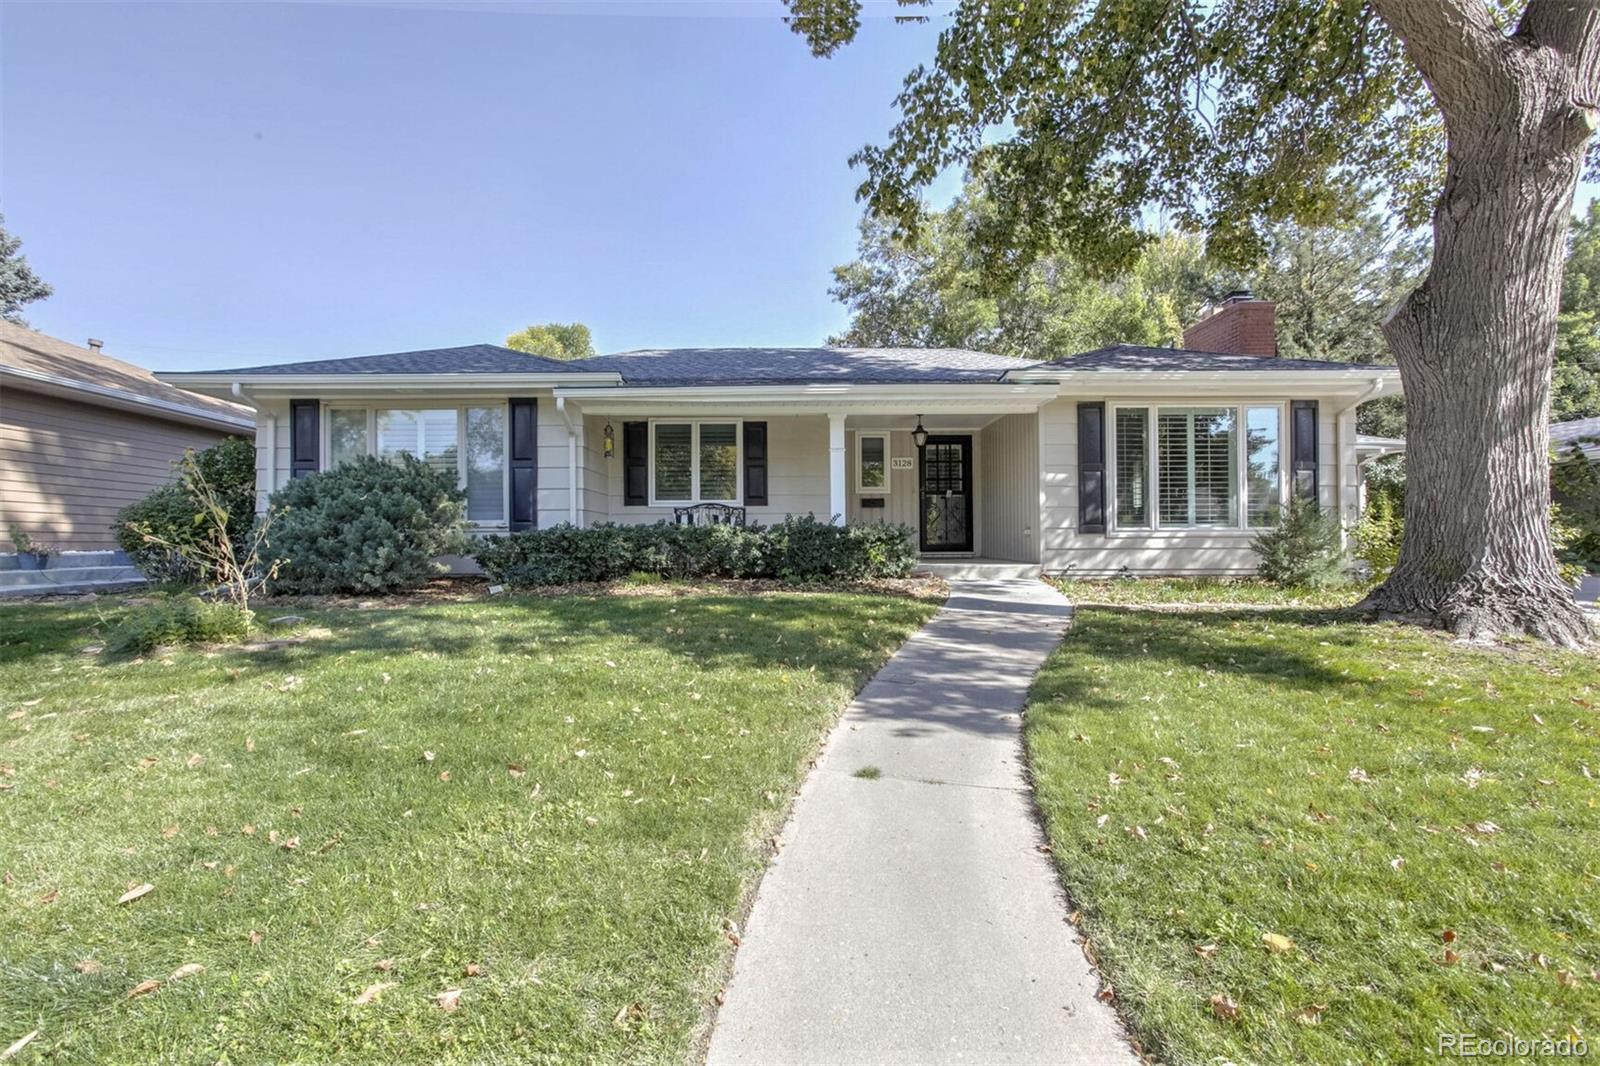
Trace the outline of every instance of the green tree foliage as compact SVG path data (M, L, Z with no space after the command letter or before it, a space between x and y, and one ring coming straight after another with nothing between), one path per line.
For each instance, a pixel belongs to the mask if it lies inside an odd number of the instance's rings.
M1600 415L1600 201L1593 201L1573 225L1562 289L1553 375L1552 418L1556 422Z
M442 572L436 557L466 550L464 492L457 487L454 473L437 470L406 454L394 462L366 455L343 463L334 469L297 478L273 494L269 505L277 517L269 543L269 556L277 571L271 591L303 594L395 592L416 587Z
M506 347L552 359L571 360L587 358L596 355L589 327L580 323L546 323L531 325L507 338Z
M968 348L1034 360L1058 358L1119 342L1154 345L1175 344L1206 298L1213 294L1199 239L1171 233L1152 241L1129 270L1114 278L1099 277L1067 254L1049 255L1032 262L1019 276L998 287L989 285L974 245L974 234L993 209L978 186L972 184L947 210L926 213L914 233L898 235L894 226L870 214L861 220L857 259L835 268L831 295L851 310L851 325L828 343L852 346L919 346Z
M3 216L0 216L0 318L19 325L28 325L21 312L24 305L49 297L54 290L35 274L20 250L22 241L5 230Z
M144 575L155 580L180 582L209 581L219 576L184 548L196 546L206 535L204 502L197 493L198 485L206 485L226 515L226 533L233 545L246 545L255 519L256 452L253 440L229 436L214 446L193 454L193 468L199 479L183 476L185 459L174 464L180 476L119 511L112 528L117 543Z

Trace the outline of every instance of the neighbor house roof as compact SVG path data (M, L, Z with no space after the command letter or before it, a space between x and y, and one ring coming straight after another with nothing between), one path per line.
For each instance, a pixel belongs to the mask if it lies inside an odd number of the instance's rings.
M1395 368L1128 345L1118 345L1049 362L1035 362L964 349L895 347L750 347L643 349L571 361L549 359L493 345L479 345L165 375L168 380L211 389L228 380L262 381L279 378L453 377L538 375L559 379L649 387L816 385L834 383L871 385L972 384L1051 380L1062 373L1102 372L1128 374L1159 373L1303 372L1392 375Z
M0 319L0 377L11 387L73 398L81 402L143 412L156 417L205 425L229 431L248 429L254 425L253 413L246 407L181 389L157 379L150 371L92 349L81 347Z
M1564 456L1575 442L1587 457L1600 462L1600 417L1553 423L1550 427L1550 437L1552 445ZM1580 442L1580 438L1598 438L1590 440Z

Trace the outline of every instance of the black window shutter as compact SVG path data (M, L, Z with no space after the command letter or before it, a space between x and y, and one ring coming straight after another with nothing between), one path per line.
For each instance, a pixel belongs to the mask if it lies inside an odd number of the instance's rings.
M648 501L648 422L624 422L623 429L624 503L628 506L645 506Z
M1079 518L1079 532L1087 534L1103 534L1106 530L1105 505L1105 403L1079 403L1077 407L1078 419L1078 460L1080 513Z
M513 531L537 528L537 510L538 455L537 450L537 400L529 398L513 398L508 400L510 421L510 448L511 508L509 526Z
M290 412L291 477L296 478L317 472L319 468L319 402L315 400L290 400Z
M768 479L767 475L768 443L767 422L748 422L743 423L744 457L744 501L747 506L764 506L768 504Z
M1309 400L1291 401L1291 455L1292 487L1295 495L1314 502L1318 500L1318 402Z

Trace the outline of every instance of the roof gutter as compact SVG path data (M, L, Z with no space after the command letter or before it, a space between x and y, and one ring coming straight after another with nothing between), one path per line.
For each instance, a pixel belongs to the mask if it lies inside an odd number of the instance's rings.
M578 481L580 468L577 459L577 429L566 405L567 396L557 395L555 399L555 406L565 425L568 441L568 467L569 523L574 526L579 525L578 504L580 487Z

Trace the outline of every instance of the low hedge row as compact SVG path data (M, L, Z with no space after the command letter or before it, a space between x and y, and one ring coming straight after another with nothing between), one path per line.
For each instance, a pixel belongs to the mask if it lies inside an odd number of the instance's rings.
M614 580L637 572L673 578L777 578L792 581L902 577L910 573L917 559L911 530L906 526L880 524L838 526L810 517L792 517L769 527L598 524L587 528L567 525L486 538L473 556L493 582L519 586L538 586Z

